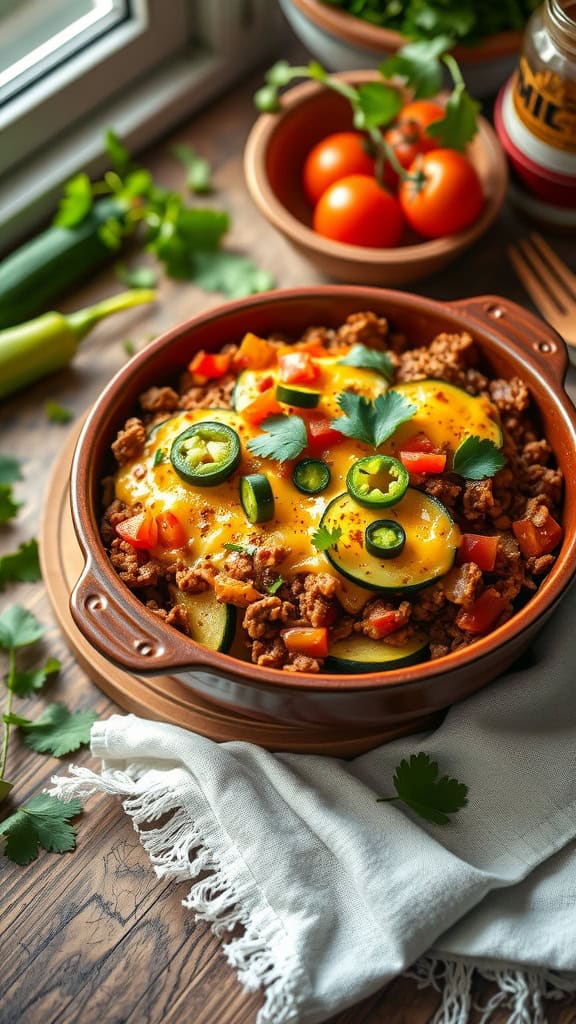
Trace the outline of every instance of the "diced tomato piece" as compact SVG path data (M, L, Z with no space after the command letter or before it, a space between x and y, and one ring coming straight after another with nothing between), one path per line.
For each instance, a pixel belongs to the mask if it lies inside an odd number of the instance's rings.
M343 435L332 427L332 421L326 418L318 418L311 417L308 421L307 425L308 439L308 449L312 455L320 455L328 448L342 441Z
M321 372L320 368L313 360L310 354L306 352L295 351L287 354L279 358L280 374L281 379L283 383L306 384L310 384L315 382L318 378Z
M269 416L278 415L282 413L282 409L275 397L275 389L269 389L257 397L243 409L241 411L240 415L249 423L256 426Z
M201 349L194 357L189 364L188 368L197 383L201 384L211 379L216 379L227 373L231 365L232 357L230 353L207 353Z
M158 537L158 526L156 521L153 516L146 512L141 512L125 520L116 526L116 531L119 536L138 550L150 550L157 545Z
M156 516L156 521L158 528L158 541L164 548L171 549L175 549L183 547L186 543L186 535L180 521L175 514L170 511L166 511Z
M525 557L538 557L552 552L560 542L563 534L562 528L551 515L547 512L543 523L538 525L529 520L521 520L512 523L512 529L522 552Z
M488 631L496 622L506 607L507 601L493 588L487 588L476 600L469 609L462 608L456 618L456 624L461 629L474 634L482 634Z
M443 453L408 451L403 449L399 454L399 459L408 471L415 474L440 474L444 471L446 464L446 455Z
M244 337L234 360L235 364L240 367L244 367L254 369L263 369L269 367L275 361L276 355L276 350L274 346L265 339L259 337L251 332L247 332Z
M383 638L397 631L404 623L401 616L394 610L388 610L376 616L370 616L369 622L371 626L378 632L379 638Z
M411 436L402 443L402 450L406 452L425 452L430 453L434 451L434 447L428 436L423 432L421 431Z
M287 650L291 653L301 654L316 658L323 658L327 656L328 650L328 631L326 627L292 627L281 632Z
M262 378L258 383L257 388L260 393L262 393L270 389L274 384L274 378L270 373Z
M468 562L473 562L483 571L492 572L495 565L499 540L497 536L490 536L471 534L463 534L458 552L458 560L460 564Z

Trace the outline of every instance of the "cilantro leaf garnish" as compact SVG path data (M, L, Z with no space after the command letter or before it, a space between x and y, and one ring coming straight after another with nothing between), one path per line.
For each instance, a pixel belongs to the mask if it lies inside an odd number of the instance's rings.
M449 815L455 813L467 805L468 786L446 775L438 779L439 770L438 763L423 751L411 756L409 760L403 759L396 769L393 782L398 796L389 798L380 798L378 802L388 802L399 800L424 819L439 825L451 823Z
M219 291L232 298L239 298L271 289L275 284L275 279L269 272L260 268L251 260L235 252L224 250L214 253L197 253L194 260L191 276L195 284L207 291Z
M268 593L275 596L285 582L284 577L280 576L268 587Z
M253 556L256 552L258 548L254 545L242 545L230 542L228 542L223 545L224 549L231 552L244 553Z
M17 481L22 479L22 475L19 462L16 458L6 455L0 454L0 484L9 485Z
M158 448L155 452L153 460L153 466L156 467L162 464L166 461L165 456L165 452L163 448Z
M7 681L9 687L18 697L25 697L42 689L48 678L59 672L61 665L57 659L53 658L49 658L41 669L26 671L14 671Z
M18 582L34 582L41 579L41 573L38 555L38 547L36 539L21 543L16 552L0 557L0 592L7 583Z
M174 156L182 163L186 170L186 183L189 190L194 193L199 194L206 194L212 192L211 168L208 160L198 155L196 151L191 146L183 144L173 146L172 151Z
M332 421L332 427L347 436L354 438L372 446L377 447L390 437L399 426L413 417L417 410L416 406L398 392L391 390L379 396L373 402L365 397L351 392L344 392L338 396L338 403L345 415Z
M297 458L307 445L308 441L306 427L303 419L299 416L278 415L267 418L260 425L264 433L248 441L247 448L254 455L279 461L287 461Z
M8 484L0 484L0 525L4 525L16 516L21 503L15 501L13 495L12 486Z
M362 344L354 344L346 356L338 361L339 365L346 365L358 368L364 368L373 370L379 373L389 381L394 377L394 366L390 357L387 353L370 348Z
M474 435L466 437L459 445L455 452L453 460L453 471L466 479L477 480L491 477L505 465L506 460L503 454L491 440Z
M20 605L16 604L6 609L0 616L0 647L6 650L15 649L31 645L43 636L45 630L32 613Z
M77 750L80 746L89 742L91 729L97 717L96 713L90 710L72 712L62 703L49 704L40 719L32 721L11 716L5 716L5 722L19 726L29 747L39 753L50 753L58 758Z
M313 546L319 551L325 551L329 548L337 543L343 533L341 527L336 527L331 531L321 524L314 533L311 538Z
M70 422L73 417L73 412L59 403L53 400L47 400L44 404L44 408L47 419L51 422L63 424Z
M82 812L82 804L76 799L66 802L47 794L39 794L20 807L0 824L0 834L5 837L5 855L17 864L24 866L37 858L40 846L47 851L61 853L73 850L76 844L76 831L68 822Z

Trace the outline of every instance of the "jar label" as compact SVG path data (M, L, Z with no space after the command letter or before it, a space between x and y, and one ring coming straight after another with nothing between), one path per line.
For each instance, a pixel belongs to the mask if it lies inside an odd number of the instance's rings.
M560 150L576 153L576 82L564 79L554 72L547 70L534 72L525 56L521 56L513 88L513 99L516 112L520 120L532 134L546 143Z

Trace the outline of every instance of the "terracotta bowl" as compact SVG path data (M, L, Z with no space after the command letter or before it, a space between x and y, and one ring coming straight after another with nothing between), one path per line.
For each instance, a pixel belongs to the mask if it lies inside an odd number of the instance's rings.
M341 71L372 67L405 45L408 40L398 32L371 24L343 10L317 0L280 0L280 4L293 30L310 52L327 68ZM494 95L502 83L514 69L521 46L523 33L519 31L507 31L492 36L476 46L458 46L453 52L460 65L469 90L478 97Z
M547 325L508 300L486 296L449 304L399 292L365 288L324 286L272 292L228 304L177 326L149 345L120 371L98 399L82 431L72 464L71 495L74 525L86 564L71 597L71 612L80 631L101 654L134 675L175 674L197 693L222 706L253 717L306 726L345 723L348 729L397 727L466 697L498 676L523 650L548 617L576 574L576 412L562 386L568 362L565 344ZM310 324L338 325L352 312L369 309L386 317L418 345L429 343L439 331L470 331L495 374L508 377L518 373L527 382L542 419L542 429L550 441L566 479L565 538L553 570L525 606L509 621L470 647L431 662L381 673L361 675L295 675L256 666L202 647L160 620L121 582L109 562L99 534L101 479L111 471L110 443L137 406L137 396L151 385L171 384L198 349L217 350L224 343L240 339L248 329L264 335L278 329L296 337Z
M370 248L340 243L323 237L312 230L312 209L301 187L302 168L307 154L320 139L334 132L353 129L351 107L342 97L314 82L308 82L291 89L283 95L281 113L261 115L253 127L245 146L244 167L246 180L251 196L263 215L304 255L326 274L340 280L362 284L401 285L427 277L455 260L485 232L495 219L505 198L508 176L506 159L497 137L487 122L481 118L479 131L468 151L480 176L486 200L482 214L476 222L460 233L436 240L420 241L414 233L407 244L394 248ZM376 72L364 71L338 76L355 84L380 79Z

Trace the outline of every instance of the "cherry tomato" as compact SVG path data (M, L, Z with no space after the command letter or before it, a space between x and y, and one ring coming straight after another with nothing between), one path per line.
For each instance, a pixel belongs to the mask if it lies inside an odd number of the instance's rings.
M451 149L437 149L428 153L418 156L409 169L410 175L420 175L422 179L419 183L412 180L403 181L400 185L399 192L400 205L407 220L416 231L427 238L438 238L461 231L477 219L484 205L484 199L481 182L475 168L465 155Z
M366 247L393 247L399 244L403 229L403 216L397 200L378 184L375 179L364 175L350 175L333 184L321 197L314 211L313 226L318 233L339 242Z
M445 108L440 104L430 100L415 100L401 109L397 119L400 125L404 122L409 122L416 123L420 128L423 133L428 125L436 121L442 120L445 116ZM429 137L422 135L425 140L430 139L431 144L428 148L432 148L437 144Z
M403 121L384 132L384 140L391 146L398 161L403 168L408 169L418 154L422 153L435 146L434 140L424 137L423 128L415 121ZM387 162L384 169L384 183L391 188L396 188L398 181L398 175L391 163Z
M338 180L353 174L364 174L370 176L374 175L374 160L369 156L364 147L365 136L358 132L340 132L326 137L314 146L306 158L303 171L303 184L307 197L314 206L327 188Z

